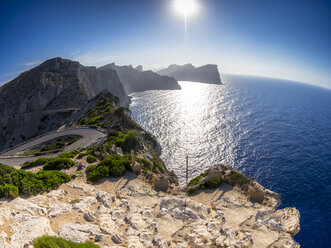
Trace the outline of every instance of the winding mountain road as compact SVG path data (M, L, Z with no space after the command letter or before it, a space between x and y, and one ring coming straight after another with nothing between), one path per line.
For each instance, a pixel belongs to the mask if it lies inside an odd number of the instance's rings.
M50 158L55 157L60 153L37 156L33 156L19 157L15 155L22 152L39 144L58 138L65 136L81 136L82 138L76 142L66 147L62 153L68 152L74 149L80 148L85 148L96 144L101 142L106 139L107 135L106 130L93 128L86 128L83 127L79 128L73 128L69 129L57 130L51 132L34 138L15 147L6 151L0 153L0 163L6 164L12 166L18 166L22 164L27 161L33 161L40 157L46 157Z

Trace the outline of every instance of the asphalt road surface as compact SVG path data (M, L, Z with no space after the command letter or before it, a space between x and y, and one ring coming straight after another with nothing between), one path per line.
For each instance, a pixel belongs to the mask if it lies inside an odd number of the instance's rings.
M45 135L35 138L30 141L25 142L24 144L17 146L12 149L0 154L0 163L12 166L18 166L22 164L27 161L33 161L40 157L49 157L47 158L55 157L61 153L69 152L74 149L80 148L85 148L95 144L103 141L107 136L106 131L100 130L93 128L75 128L71 129L67 129L54 131ZM56 138L59 138L65 136L71 136L73 135L81 136L82 138L76 142L66 147L63 152L52 154L30 157L7 157L10 156L15 156L16 154L24 151L35 146Z

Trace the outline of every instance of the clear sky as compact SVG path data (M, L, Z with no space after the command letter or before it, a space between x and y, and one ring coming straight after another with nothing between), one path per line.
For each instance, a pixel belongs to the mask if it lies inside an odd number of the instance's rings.
M221 73L259 75L300 81L331 88L331 0L197 0L199 7L197 12L188 18L188 31L186 39L184 32L184 18L173 10L173 0L33 0L26 1L0 0L0 84L13 78L23 71L35 66L45 60L57 56L78 60L83 64L99 66L108 63L142 65L148 69L158 69L174 63L182 64L190 62L197 65L209 63L218 64Z

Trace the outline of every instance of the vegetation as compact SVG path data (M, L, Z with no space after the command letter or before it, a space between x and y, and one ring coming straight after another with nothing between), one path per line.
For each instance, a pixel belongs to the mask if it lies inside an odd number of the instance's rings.
M74 143L80 139L80 137L68 137L63 140L65 141L57 141L56 143L41 147L40 149L33 149L35 150L24 152L27 154L32 154L49 152L54 151L63 150L65 147L70 145Z
M206 180L204 184L205 188L209 188L210 189L219 187L222 181L221 182L221 178L215 178L207 180Z
M91 155L88 155L86 159L86 160L89 164L92 163L96 162L97 160L97 158Z
M29 172L22 170L18 170L8 166L0 163L0 197L9 197L14 198L20 194L31 195L35 195L44 191L58 188L62 183L65 183L71 180L71 177L64 173L57 171L42 171L35 173Z
M123 175L126 169L126 168L130 167L130 163L131 163L127 156L121 156L117 154L114 154L110 155L99 163L94 165L89 166L86 170L87 175L87 179L92 182L95 182L103 178L110 177L118 177Z
M201 178L206 177L208 174L208 170L204 172L198 176L190 180L189 185L190 186L194 186L198 184Z
M110 97L104 96L100 93L97 97L101 98L100 99L96 105L96 107L88 110L85 116L81 117L78 121L80 125L85 125L98 127L103 125L102 124L104 119L104 115L112 112L114 108L113 101Z
M26 169L34 167L39 166L46 164L49 160L49 158L38 158L37 160L29 162L25 162L21 167L21 169Z
M43 170L58 170L71 168L75 163L70 159L65 157L61 157L62 154L55 158L40 158L35 161L29 162L25 162L21 167L21 169L26 169L34 167L43 165Z
M122 148L123 152L128 153L132 150L133 150L138 146L139 142L137 137L136 130L131 130L126 133L125 133L118 131L112 131L108 134L108 138L107 140L110 144L114 144L115 146L120 147Z
M79 150L73 150L67 153L63 153L58 155L57 158L75 158L78 153L79 155Z
M247 177L240 173L233 171L232 170L230 177L231 180L234 180L241 185L244 184L248 184L250 183L250 179L247 178Z
M154 148L157 146L157 141L155 137L150 133L149 132L145 132L144 135L145 139L150 142L151 142Z
M43 236L34 240L33 245L34 248L100 248L99 246L94 244L88 243L76 243L69 241L63 239L58 237L44 236Z
M68 158L50 158L48 162L43 166L43 170L57 170L68 169L72 167L75 163L75 162Z
M81 202L80 201L79 199L74 199L70 201L69 204L73 205Z

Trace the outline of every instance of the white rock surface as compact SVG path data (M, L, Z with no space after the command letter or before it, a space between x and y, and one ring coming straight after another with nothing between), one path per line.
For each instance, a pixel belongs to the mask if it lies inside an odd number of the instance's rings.
M29 217L29 218L21 223L17 223L17 225L14 229L15 231L13 235L11 237L11 247L14 248L22 248L24 245L29 244L36 238L45 235L54 235L54 233L50 226L50 220L44 217L32 216Z

